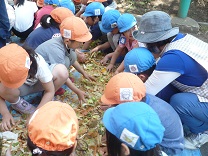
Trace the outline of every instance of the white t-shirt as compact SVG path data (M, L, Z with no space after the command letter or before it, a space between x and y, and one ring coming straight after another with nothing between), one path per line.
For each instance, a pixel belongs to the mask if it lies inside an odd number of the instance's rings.
M15 16L16 18L14 27L16 31L23 32L30 28L33 24L34 19L34 15L35 13L38 9L38 8L35 2L33 2L25 0L24 5L22 5L18 7L16 5L14 6L15 10Z
M5 0L5 3L7 11L9 21L10 25L10 29L9 29L10 31L13 26L14 26L15 22L15 13L13 7L10 5L9 5L7 0Z
M37 83L38 79L41 83L47 83L51 81L53 77L53 76L49 68L49 66L45 61L43 57L41 55L37 54L39 56L36 59L38 67L37 68L37 72L35 76L35 78L31 79L27 79L25 83L26 84L30 86L35 85L33 84Z

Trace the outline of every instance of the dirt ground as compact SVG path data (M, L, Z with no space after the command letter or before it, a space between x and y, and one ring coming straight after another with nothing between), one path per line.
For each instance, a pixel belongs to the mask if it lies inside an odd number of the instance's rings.
M141 15L149 11L154 10L160 10L166 12L171 15L176 17L179 9L180 0L116 0L119 5L118 6L119 10L124 11L122 12L127 12L136 14ZM192 0L190 6L188 14L188 16L198 22L207 22L208 24L208 0Z

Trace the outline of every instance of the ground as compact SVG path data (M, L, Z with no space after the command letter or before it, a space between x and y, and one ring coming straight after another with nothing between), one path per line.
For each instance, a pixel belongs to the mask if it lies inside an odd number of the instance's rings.
M154 10L160 10L165 12L173 16L177 16L177 15L179 8L180 0L117 0L118 5L119 9L120 10L124 12L128 12L136 14L141 15L149 11ZM190 6L188 14L188 17L192 18L198 22L207 22L208 24L208 0L192 0Z

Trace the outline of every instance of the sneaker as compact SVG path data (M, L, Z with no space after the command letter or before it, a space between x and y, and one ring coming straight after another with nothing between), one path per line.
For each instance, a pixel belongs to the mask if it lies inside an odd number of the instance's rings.
M21 113L22 114L31 114L35 112L36 108L37 107L35 107L31 104L26 101L22 98L21 98L17 104L13 104L11 105L13 109Z
M199 148L204 144L207 142L208 142L208 131L204 131L206 132L195 134L192 133L188 135L188 136L184 138L184 147L188 149L195 149Z

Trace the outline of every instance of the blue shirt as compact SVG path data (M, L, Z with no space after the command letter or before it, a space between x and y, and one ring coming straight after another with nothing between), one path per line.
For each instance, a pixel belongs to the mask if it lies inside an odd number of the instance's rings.
M182 124L178 114L177 113L170 104L155 96L154 95L146 94L146 100L145 102L151 106L158 115L164 128L165 128L164 136L161 144L160 145L164 148L163 150L168 154L175 154L179 153L183 150L184 146L184 137Z
M90 40L94 40L93 41L98 39L103 35L99 27L99 25L97 22L96 24L90 27L90 31L92 35L92 39Z
M28 46L35 50L39 45L48 40L54 37L59 36L60 36L60 31L59 29L55 27L51 27L47 28L40 27L31 32L29 36L27 38L25 42Z
M207 79L208 75L206 70L198 63L196 61L186 54L178 50L171 50L166 52L161 56L161 58L156 66L156 70L161 71L166 71L177 72L181 74L176 80L177 81L183 84L190 86L194 86L198 87L202 85ZM176 37L172 42L173 42L180 39L184 37L185 35L179 33Z

